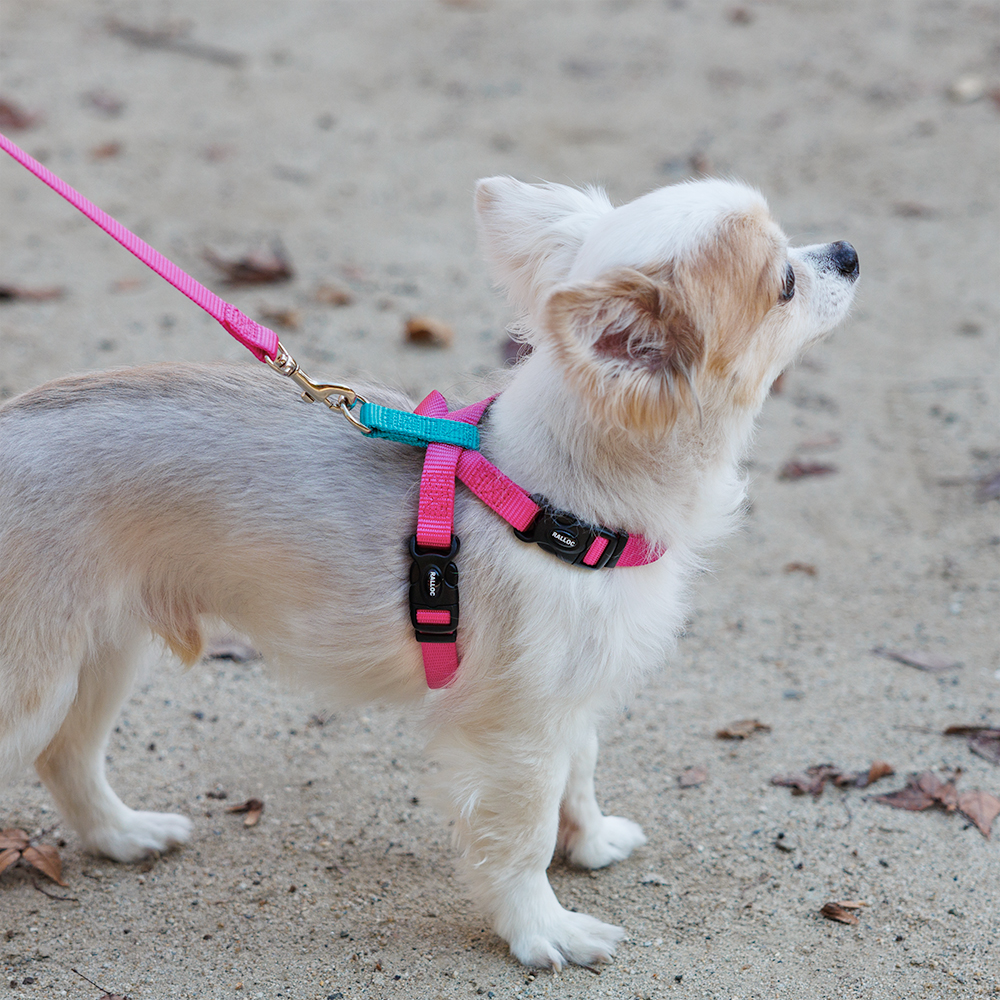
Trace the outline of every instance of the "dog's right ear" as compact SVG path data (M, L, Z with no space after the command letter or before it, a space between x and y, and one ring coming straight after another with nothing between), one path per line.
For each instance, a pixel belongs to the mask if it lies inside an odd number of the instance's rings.
M565 280L580 246L596 220L613 208L605 193L597 188L577 189L558 184L526 184L506 175L479 180L476 187L475 202L479 238L493 277L507 292L512 304L523 314L531 314L553 287Z

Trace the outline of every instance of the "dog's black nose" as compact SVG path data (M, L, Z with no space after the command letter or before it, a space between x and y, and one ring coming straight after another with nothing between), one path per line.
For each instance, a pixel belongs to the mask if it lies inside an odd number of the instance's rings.
M854 248L848 241L838 241L831 245L832 252L831 257L832 262L839 272L851 281L855 281L859 275L859 258Z

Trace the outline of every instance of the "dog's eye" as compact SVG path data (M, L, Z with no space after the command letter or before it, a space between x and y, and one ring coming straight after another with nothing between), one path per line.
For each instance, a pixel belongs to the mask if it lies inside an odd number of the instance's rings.
M790 263L786 265L785 279L780 296L781 302L788 302L793 298L795 290L795 271Z

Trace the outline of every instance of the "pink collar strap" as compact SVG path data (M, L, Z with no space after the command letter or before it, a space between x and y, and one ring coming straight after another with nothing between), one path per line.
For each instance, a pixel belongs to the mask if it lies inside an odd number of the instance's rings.
M459 620L459 572L456 560L461 541L453 534L455 479L459 479L481 500L512 526L519 540L534 543L564 561L591 569L646 565L659 559L666 549L650 544L643 536L592 525L567 512L555 509L540 496L527 494L479 452L449 444L432 443L428 446L421 479L417 531L410 541L411 564L409 597L411 620L421 648L428 688L444 688L454 677L458 668L457 632ZM435 390L416 407L417 414L478 424L495 396L449 414L444 397Z

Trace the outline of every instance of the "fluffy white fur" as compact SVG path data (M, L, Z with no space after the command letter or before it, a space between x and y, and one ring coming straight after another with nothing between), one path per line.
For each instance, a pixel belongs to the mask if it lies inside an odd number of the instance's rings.
M482 425L483 451L517 483L590 521L641 533L669 548L649 566L596 571L572 567L514 538L508 527L460 487L456 510L462 580L461 669L451 687L428 697L406 609L407 539L414 532L421 453L405 446L366 439L323 407L304 405L265 367L172 365L68 377L28 392L0 407L0 782L33 763L86 849L126 862L189 840L192 824L180 815L132 812L105 780L103 747L151 633L189 664L201 655L204 621L221 620L250 637L276 671L311 685L333 702L423 698L464 872L475 898L521 962L539 967L610 960L623 930L559 906L545 875L557 844L576 865L596 869L623 858L646 840L636 823L602 814L595 800L596 721L664 661L683 620L683 588L703 547L728 530L744 495L739 463L771 381L808 344L845 317L858 262L848 243L791 250L758 193L737 183L706 181L665 188L616 209L601 192L497 178L480 181L475 198L482 243L495 274L525 317L524 335L534 348L509 377ZM364 386L368 398L399 408L413 404L390 389Z

